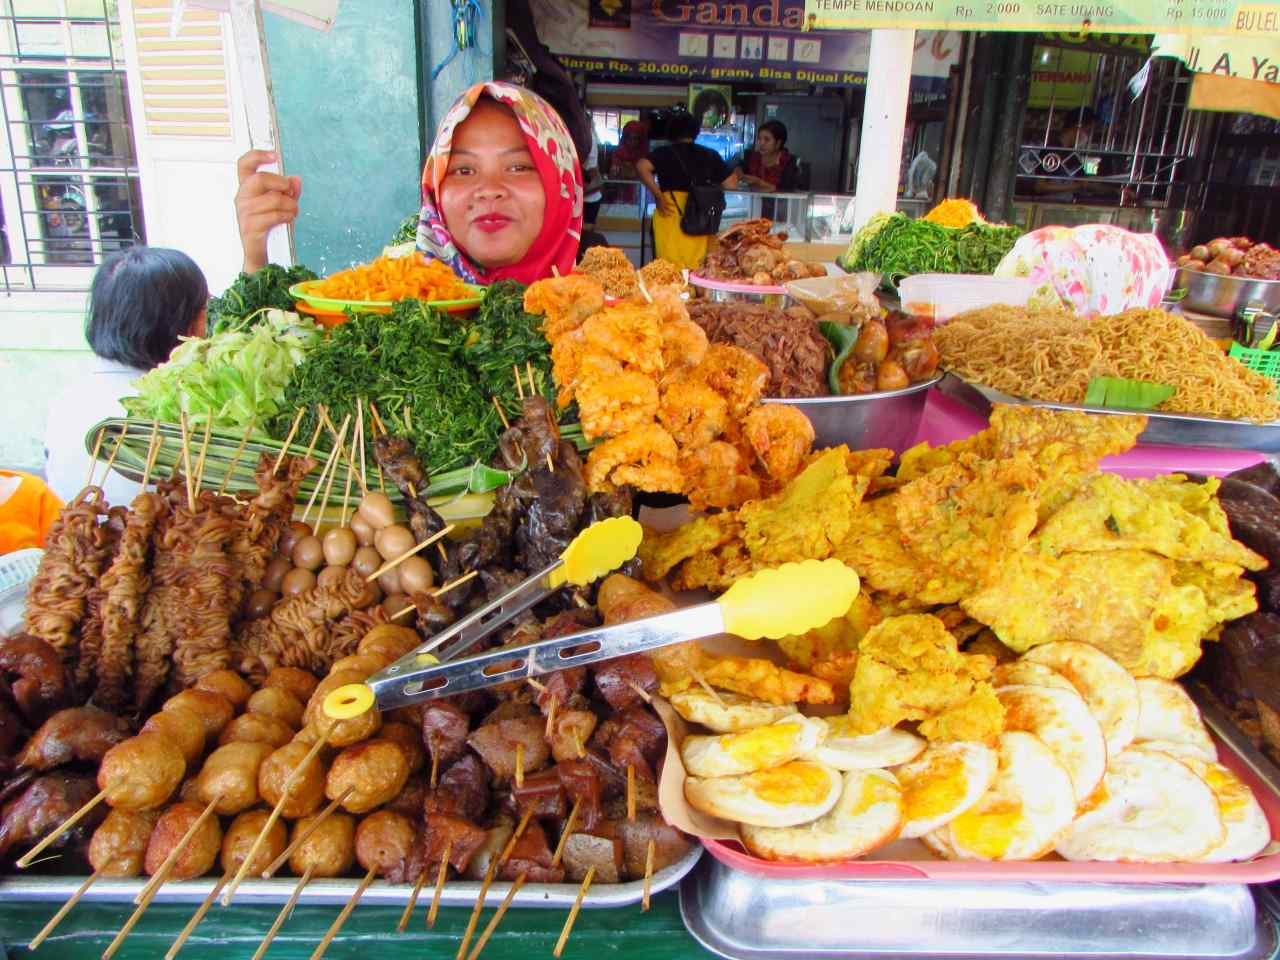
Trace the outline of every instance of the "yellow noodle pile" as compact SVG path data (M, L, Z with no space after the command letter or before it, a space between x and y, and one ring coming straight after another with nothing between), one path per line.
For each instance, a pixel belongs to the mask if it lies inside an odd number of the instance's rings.
M1280 418L1276 383L1225 355L1200 329L1185 319L1158 309L1137 309L1087 320L1065 311L1035 310L998 306L962 313L934 333L943 366L965 379L1017 397L1051 402L1082 403L1089 381L1102 375L1165 384L1175 388L1175 394L1158 409L1165 411L1267 423Z

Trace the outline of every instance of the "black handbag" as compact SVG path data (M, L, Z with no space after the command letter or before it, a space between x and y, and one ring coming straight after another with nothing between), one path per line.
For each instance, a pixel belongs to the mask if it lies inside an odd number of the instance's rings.
M723 188L717 184L697 184L684 161L673 144L672 150L678 162L691 183L684 209L677 202L676 206L681 215L681 230L688 236L709 236L717 233L726 207L726 200Z

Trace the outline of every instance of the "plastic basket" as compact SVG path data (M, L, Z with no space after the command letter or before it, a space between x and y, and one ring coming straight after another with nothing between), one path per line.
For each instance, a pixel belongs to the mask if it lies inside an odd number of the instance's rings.
M43 555L44 551L38 548L27 548L9 553L0 557L0 594L24 586L34 579Z
M1268 377L1277 383L1280 391L1280 351L1256 349L1243 346L1237 342L1233 342L1229 350L1229 356L1236 359L1252 370Z

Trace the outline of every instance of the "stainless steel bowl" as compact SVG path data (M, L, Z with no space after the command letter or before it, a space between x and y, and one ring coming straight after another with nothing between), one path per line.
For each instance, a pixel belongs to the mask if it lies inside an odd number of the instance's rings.
M927 400L928 390L942 379L938 376L901 390L863 394L791 399L768 399L763 402L794 405L809 418L815 430L815 447L828 447L846 443L851 449L888 448L899 454L910 448L913 444Z
M720 290L703 287L698 287L698 297L713 302L735 302L760 303L781 308L786 307L788 298L785 293L768 292L754 293Z
M1250 305L1260 305L1262 310L1269 313L1280 311L1280 281L1273 281L1213 274L1194 270L1178 269L1173 284L1174 289L1187 289L1187 295L1180 303L1184 309L1232 320Z

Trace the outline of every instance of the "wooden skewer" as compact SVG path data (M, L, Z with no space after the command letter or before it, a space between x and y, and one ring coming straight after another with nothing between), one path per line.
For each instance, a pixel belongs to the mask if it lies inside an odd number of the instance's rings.
M383 435L387 435L388 431L374 402L371 399L368 403L370 411L377 427Z
M105 427L98 429L90 460L90 471L86 480L85 487L91 486L97 467L97 459L102 445L105 432Z
M224 895L222 902L224 907L229 905L272 828L280 816L291 789L312 761L327 742L336 723L331 723L321 733L316 742L286 779L281 789L280 797Z
M243 454L249 438L255 428L256 422L256 417L251 419L236 449L217 491L218 496L222 495Z
M328 504L333 484L337 474L337 464L335 463L334 467L331 471L326 484L317 519L317 526L319 526L319 520L324 517L324 512ZM345 456L345 448L343 445L343 439L346 433L347 421L344 421L342 436L337 440L339 452ZM350 468L348 475L350 475Z
M432 756L432 766L430 780L430 788L434 790L438 784L439 756L439 752L436 747L434 738L433 737L431 754Z
M299 836L295 837L282 853L262 872L263 879L270 879L279 868L288 860L295 850L311 836L328 817L332 815L339 805L346 800L355 788L351 785L341 795L330 802L319 814L314 817L307 827Z
M513 363L513 370L518 396L523 402L524 396L524 391L518 364Z
M539 692L543 693L547 692L547 687L535 678L530 677L525 679L529 685Z
M546 462L549 472L554 473L555 469L553 461L550 453L548 452L546 455Z
M413 605L411 604L390 617L390 620L393 622L397 620L401 617L418 609Z
M437 549L442 563L447 562L448 557L443 542L437 542Z
M41 945L103 873L105 866L97 869L88 877L29 943L28 949L34 951Z
M491 397L494 406L499 416L505 430L510 430L510 424L504 410L503 409L496 396Z
M627 809L627 817L628 821L633 822L636 820L637 806L636 773L634 764L628 764L627 769L627 795L626 799Z
M517 788L522 788L524 779L524 754L523 743L518 742L516 746L515 757L515 762L516 766L515 773L515 783Z
M514 898L526 880L527 874L521 873L513 883L504 899L493 915L467 960L477 960L483 949L494 932Z
M120 437L117 440L110 456L106 463L102 483L105 483L109 476L110 472L128 432L128 427L126 426Z
M324 420L318 416L316 425L309 443L305 456L309 458L313 453L321 432L324 426Z
M468 573L461 576L445 584L433 592L432 596L437 598L478 576L479 571L473 570Z
M252 960L261 960L283 924L295 907L304 889L311 880L315 865L309 865L297 884L289 899L281 909L274 922L257 950L254 954Z
M554 957L559 958L568 939L586 894L594 878L595 866L593 865L588 868L574 904L570 911L553 952Z
M719 706L725 706L724 702L718 693L709 684L706 680L696 669L690 668L689 671L695 680L710 697L716 701Z
M516 844L527 827L533 815L534 807L531 806L523 815L516 829L505 846L502 853L497 862L499 869L507 861L514 849Z
M180 416L180 423L185 486L189 508L193 513L195 510L195 500L191 472L189 428L187 416L184 410Z
M554 263L551 267L552 271L554 277L559 278L561 275L557 267Z
M179 857L201 826L214 814L216 805L223 799L220 795L209 801L201 813L191 824L166 857L157 871L134 899L135 904L141 904L150 894L154 894L172 871Z
M158 884L135 909L126 922L117 933L102 955L102 960L110 960L122 944L124 940L136 925L160 889ZM168 878L157 873L157 876L162 876L162 882Z
M440 864L431 904L426 917L426 924L428 929L432 929L436 921L447 873L453 840L449 839L446 844Z
M558 695L552 694L549 704L545 732L545 736L548 741L551 739L554 729L555 716L558 704Z
M567 841L573 830L582 802L582 797L577 797L566 821L556 848L551 865L553 869L559 866Z
M531 397L536 395L537 392L535 379L531 362L532 361L526 360L526 371L529 383L529 393Z
M197 491L201 488L208 449L211 436L212 422L212 411L209 411L208 417L195 470L195 475L194 484Z
M350 899L333 923L320 943L311 956L311 960L320 960L339 931L357 904L376 876L376 866L369 869Z
M305 407L300 407L297 411L293 422L282 445L281 449L272 468L272 476L276 473L297 431L305 412Z
M407 904L396 927L396 933L404 933L415 909L427 877L427 871L425 865L418 876Z
M306 523L306 519L314 505L322 487L330 473L334 469L340 452L337 446L331 451L302 516L302 522Z
M350 495L353 476L353 470L349 469L347 473L344 489L343 498L343 507L340 526L346 527L348 523L348 515L350 511ZM359 442L360 426L361 428L360 417L357 417L357 423L356 438L353 438L353 447L351 459L355 459L355 444Z
M576 754L578 759L581 759L585 757L585 750L581 740L579 732L575 726L572 732L575 745Z
M359 425L358 431L359 437L359 456L360 468L359 472L360 484L363 494L367 496L368 488L366 479L367 467L366 456L365 423L363 410L363 406L361 406L358 419Z
M230 870L223 874L197 909L165 955L165 960L173 960L207 913L230 877Z
M435 534L396 557L386 562L366 578L366 582L372 582L390 570L398 566L407 559L441 539L455 528L451 523Z
M467 948L475 931L489 888L497 871L499 862L496 858L491 861L485 875L457 953L455 960L462 960L467 954Z
M150 477L159 449L158 420L153 420L153 426L148 444L147 460L144 468L144 472L141 485L144 489L150 481Z
M628 681L628 684L644 702L651 703L652 699L649 693L633 681Z
M82 819L106 798L107 790L100 791L77 811L15 863L20 868L25 868L31 864L39 854Z
M647 845L646 860L642 899L642 912L647 912L650 907L650 895L651 883L653 872L655 853L655 840L650 838Z

